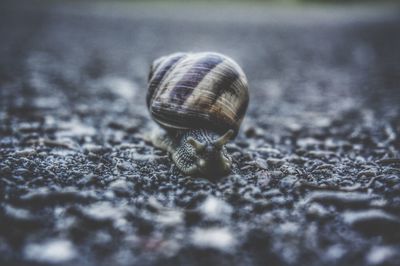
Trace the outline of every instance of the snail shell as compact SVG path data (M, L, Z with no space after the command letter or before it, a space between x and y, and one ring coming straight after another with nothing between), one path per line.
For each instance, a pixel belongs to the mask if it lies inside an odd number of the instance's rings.
M148 93L146 100L151 115L156 122L166 129L179 130L200 128L205 129L211 129L217 133L222 134L232 129L236 135L245 114L249 100L247 79L244 73L237 63L228 57L221 54L209 52L201 53L177 53L162 57L154 61L150 69Z

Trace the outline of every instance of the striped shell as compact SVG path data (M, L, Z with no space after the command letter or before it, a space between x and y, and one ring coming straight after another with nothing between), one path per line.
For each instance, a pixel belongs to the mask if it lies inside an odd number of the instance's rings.
M239 65L226 56L215 53L206 52L202 53L177 53L159 58L152 64L149 76L149 84L147 96L147 105L154 120L167 129L183 129L206 128L211 129L222 134L231 128L237 133L246 111L249 102L247 79Z

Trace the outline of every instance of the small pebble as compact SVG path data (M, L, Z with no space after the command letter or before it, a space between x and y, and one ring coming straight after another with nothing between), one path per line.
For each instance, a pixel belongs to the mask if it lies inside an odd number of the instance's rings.
M231 249L235 245L236 241L231 233L228 229L224 228L198 228L191 234L192 243L197 246L207 248L212 248L225 251Z
M27 245L24 250L24 254L27 259L36 261L44 263L63 263L71 260L75 258L78 254L73 245L70 241L62 239L55 239L42 243L32 243Z

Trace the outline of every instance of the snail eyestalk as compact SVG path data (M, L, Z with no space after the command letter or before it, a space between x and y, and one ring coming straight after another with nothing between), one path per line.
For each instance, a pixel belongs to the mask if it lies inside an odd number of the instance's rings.
M217 147L221 147L230 141L234 133L235 132L231 129L229 130L222 136L215 141L214 144Z
M201 152L205 147L205 145L191 137L189 137L187 141L190 144L195 148L196 152Z

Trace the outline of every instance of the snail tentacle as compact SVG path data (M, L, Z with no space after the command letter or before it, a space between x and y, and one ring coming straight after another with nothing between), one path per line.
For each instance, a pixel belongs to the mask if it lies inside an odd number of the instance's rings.
M234 133L235 132L231 129L229 130L222 136L214 142L215 146L220 147L221 147L227 143L232 137Z

